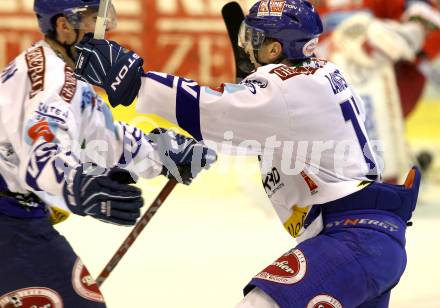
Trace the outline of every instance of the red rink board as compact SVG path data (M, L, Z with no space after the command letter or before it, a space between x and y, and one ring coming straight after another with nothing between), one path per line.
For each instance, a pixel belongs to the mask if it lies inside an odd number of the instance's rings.
M233 80L233 62L232 53L220 13L222 5L228 1L202 0L113 0L118 14L118 29L107 37L136 50L145 60L144 69L149 70L162 71L195 79L204 84L216 86L222 82ZM42 37L37 28L37 23L32 10L33 0L2 0L0 4L0 68L4 67L21 51ZM246 1L242 1L241 5L246 6Z

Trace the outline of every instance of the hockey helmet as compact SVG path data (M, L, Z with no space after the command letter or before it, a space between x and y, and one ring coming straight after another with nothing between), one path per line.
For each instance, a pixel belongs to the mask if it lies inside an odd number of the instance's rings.
M311 57L317 45L319 35L323 32L323 26L321 20L316 10L308 1L302 0L261 0L254 4L242 24L239 34L239 43L240 47L245 48L250 45L255 51L261 48L266 38L272 38L282 43L284 55L287 59L298 60L303 60Z
M61 14L65 16L75 29L81 29L81 20L84 15L91 12L97 14L99 8L100 0L34 0L34 11L37 16L40 29L44 34L55 31L53 27L52 18ZM108 18L108 27L114 28L116 24L116 15L115 10L112 4L110 4Z

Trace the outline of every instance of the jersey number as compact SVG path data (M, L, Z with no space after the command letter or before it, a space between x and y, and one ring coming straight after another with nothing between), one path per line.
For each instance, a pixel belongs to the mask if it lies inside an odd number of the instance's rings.
M355 100L352 96L349 100L342 102L340 105L345 122L351 122L354 129L360 146L366 163L369 168L369 175L366 177L372 180L377 180L377 174L376 163L374 162L372 152L368 143L367 139L362 130L357 117L356 113L359 115L360 113ZM356 111L355 113L354 107Z

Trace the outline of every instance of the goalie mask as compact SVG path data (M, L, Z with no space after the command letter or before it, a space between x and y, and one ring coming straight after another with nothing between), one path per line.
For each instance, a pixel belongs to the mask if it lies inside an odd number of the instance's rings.
M322 23L320 18L314 7L308 1L302 0L288 0L284 1L262 0L253 5L242 24L239 34L239 46L245 49L252 47L254 52L259 50L267 39L274 39L281 43L283 47L283 57L292 60L303 60L311 57L314 53L318 40L318 36L322 33L323 29Z

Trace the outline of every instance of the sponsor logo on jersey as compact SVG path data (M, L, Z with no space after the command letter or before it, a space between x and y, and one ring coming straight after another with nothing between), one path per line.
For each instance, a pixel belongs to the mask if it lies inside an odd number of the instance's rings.
M63 86L60 92L60 95L63 100L69 103L71 102L75 94L77 86L77 81L74 75L74 71L69 67L66 64L65 69L65 81Z
M28 69L28 75L31 82L31 90L28 97L32 98L40 92L44 90L45 61L45 57L43 47L39 47L35 48L28 52L25 56L26 61Z
M335 70L334 72L327 75L325 75L331 86L334 93L335 94L341 93L343 91L348 88L348 85L345 79L339 70Z
M267 173L263 180L262 179L263 186L269 198L270 198L279 190L285 186L285 184L281 182L281 178L277 168L273 167L271 171Z
M342 304L339 301L333 297L329 295L323 294L316 296L308 303L307 308L343 308Z
M63 308L63 302L61 296L57 292L53 290L48 288L38 287L32 287L28 288L25 288L13 291L1 296L0 299L0 308L16 308L18 307L23 308L42 308L40 307L49 308Z
M245 85L251 92L252 94L256 94L257 90L256 87L263 89L267 87L269 82L268 81L268 80L263 78L260 78L256 79L247 79L241 82L241 84Z
M371 226L378 227L391 232L396 232L401 228L395 224L391 222L372 219L366 218L345 218L345 219L328 222L325 227L327 229L336 227L359 226Z
M270 265L260 273L254 278L262 279L278 283L285 284L293 284L299 282L304 276L306 272L307 268L307 264L306 259L304 255L301 250L297 249L293 249L286 253Z
M264 0L262 1L261 1L259 6L257 16L282 16L286 3L284 0L276 1L272 1Z
M34 144L40 137L44 139L44 140L48 142L52 142L55 137L51 130L47 121L43 120L41 120L29 128L28 133L28 135L32 140Z
M316 194L318 191L318 186L310 177L305 171L301 171L301 173L300 173L308 187L312 195Z
M71 214L67 211L63 209L54 206L50 206L48 207L49 211L49 214L50 220L53 226L54 225L60 223L66 220L70 215Z
M320 67L306 66L294 67L290 67L285 65L281 65L271 70L269 73L277 75L278 77L284 81L293 77L300 75L313 75L319 68Z
M35 113L34 119L39 122L45 120L51 123L56 124L57 127L62 127L61 123L62 124L66 124L66 120L69 116L69 109L59 103L57 107L40 102L37 109Z
M302 228L304 227L305 221L306 216L309 211L310 207L300 207L296 205L295 204L292 208L292 214L283 224L285 228L289 233L291 236L295 238L299 236Z
M93 278L90 274L87 269L83 264L81 260L78 258L75 263L73 268L72 275L72 284L74 289L77 294L86 299L97 302L104 302L104 299L100 291L98 286Z

